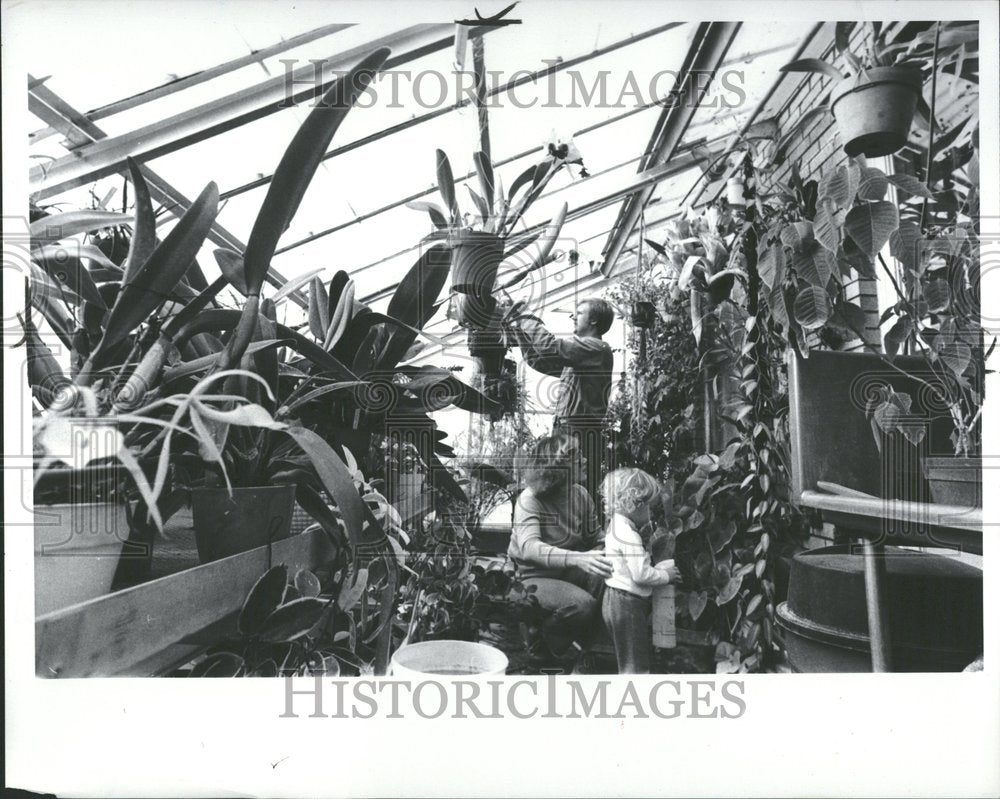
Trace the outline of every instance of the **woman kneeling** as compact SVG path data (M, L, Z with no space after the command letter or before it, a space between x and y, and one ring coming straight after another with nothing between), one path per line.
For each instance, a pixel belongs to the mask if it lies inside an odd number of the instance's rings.
M591 497L578 481L583 478L585 463L576 441L564 435L555 435L539 439L524 462L525 488L517 499L508 554L518 568L521 579L526 588L535 587L534 595L547 615L544 631L553 654L562 655L576 641L583 649L600 621L599 612L603 581L613 573L612 564L602 553L603 535Z

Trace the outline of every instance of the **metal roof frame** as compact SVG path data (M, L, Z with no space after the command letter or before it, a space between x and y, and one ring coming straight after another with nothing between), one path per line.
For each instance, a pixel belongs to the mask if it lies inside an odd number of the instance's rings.
M295 48L334 34L355 25L355 23L325 25L306 32L215 66L201 70L91 110L82 115L84 119L93 122L121 113L222 76ZM60 132L56 128L49 126L29 134L29 143L34 144Z
M320 76L316 76L314 66L304 67L288 75L276 76L253 86L116 137L110 137L79 147L45 167L33 167L29 173L31 189L43 199L117 172L128 156L145 161L171 153L318 96L341 74L350 69L367 54L382 46L403 51L389 58L382 67L383 71L451 46L454 39L454 26L449 24L425 24L413 26L350 49L324 62ZM288 96L286 86L310 84L308 88ZM479 35L487 29L476 28L470 35Z
M649 157L640 164L640 170L668 162L672 159L692 119L741 26L740 22L701 23L685 58L678 83L677 102L664 108L647 150ZM627 200L621 211L618 221L602 253L605 258L601 268L606 277L611 275L625 243L638 221L643 209L652 195L653 186L649 186ZM697 79L699 74L707 74L709 78L706 82Z

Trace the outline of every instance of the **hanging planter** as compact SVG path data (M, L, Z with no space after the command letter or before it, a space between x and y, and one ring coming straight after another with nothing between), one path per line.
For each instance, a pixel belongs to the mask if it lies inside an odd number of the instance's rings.
M654 326L657 313L655 305L651 302L645 301L637 301L632 304L631 322L634 326L641 329L649 329Z
M197 549L201 562L206 563L260 547L289 536L295 501L295 485L278 485L247 488L232 488L232 497L226 488L197 488L192 491L193 524Z
M451 260L451 281L453 290L461 293L483 297L491 294L504 250L504 241L496 235L488 232L471 230L456 230L449 236L448 241L452 253Z
M864 155L868 157L884 156L895 152L906 144L922 86L920 68L908 66L870 68L859 75L842 80L831 95L830 104L845 151L850 156Z

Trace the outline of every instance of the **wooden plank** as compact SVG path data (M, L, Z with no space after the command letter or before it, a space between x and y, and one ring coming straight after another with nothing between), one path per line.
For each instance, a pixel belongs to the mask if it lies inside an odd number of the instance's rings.
M137 586L39 617L35 621L36 653L36 675L40 677L77 677L110 676L125 671L239 609L253 584L269 566L284 563L292 572L301 568L315 568L334 554L326 533L317 530Z

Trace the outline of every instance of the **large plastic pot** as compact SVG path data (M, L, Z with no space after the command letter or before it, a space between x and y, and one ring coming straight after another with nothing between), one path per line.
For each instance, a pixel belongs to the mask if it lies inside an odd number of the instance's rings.
M981 458L943 457L928 457L923 460L924 472L929 484L931 494L935 503L965 507L982 507L982 474Z
M394 677L411 680L422 680L434 676L504 676L508 665L508 659L500 650L484 644L457 640L433 640L404 646L394 653L391 660L391 672Z
M34 516L34 552L35 612L38 616L104 595L110 592L124 542L128 538L129 530L124 504L106 502L44 505L36 506Z
M894 672L935 672L960 671L983 651L983 571L955 558L887 546L884 555L886 566L886 607L891 635ZM799 553L793 559L787 601L778 605L777 614L792 670L803 673L864 672L872 671L864 574L864 555L852 553L849 547L828 547Z
M919 68L903 67L875 67L840 82L831 93L830 104L846 152L850 157L862 154L868 157L884 156L895 152L904 146L908 139L913 117L922 88L922 77Z
M451 277L452 289L457 292L485 297L490 295L493 290L496 275L503 256L504 240L493 234L481 231L460 230L451 234L448 239L448 243L451 248Z
M260 547L288 537L294 512L295 488L292 484L246 488L233 488L231 498L226 488L200 488L192 490L192 511L196 545L201 562L206 563Z

